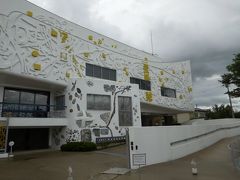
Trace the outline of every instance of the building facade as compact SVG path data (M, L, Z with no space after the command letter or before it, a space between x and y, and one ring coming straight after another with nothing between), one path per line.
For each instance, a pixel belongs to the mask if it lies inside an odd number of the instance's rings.
M15 140L15 149L34 149L51 147L58 148L61 144L72 141L94 141L111 140L124 138L127 128L133 126L143 126L166 125L174 123L174 116L180 113L193 111L191 70L189 61L170 63L163 63L159 58L72 23L37 6L25 0L0 0L1 4L0 9L0 116L1 125L0 130L2 136L0 149L4 147L5 128L8 123L9 131L8 140Z

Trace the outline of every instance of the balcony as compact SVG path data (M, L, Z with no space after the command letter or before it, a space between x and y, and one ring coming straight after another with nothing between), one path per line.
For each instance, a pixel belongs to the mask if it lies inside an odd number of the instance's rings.
M65 112L66 106L51 105L47 105L29 104L9 103L5 103L1 102L0 105L0 117L8 117L35 118L64 118L66 117Z
M23 128L32 127L64 127L68 125L68 120L65 115L65 111L66 107L65 106L43 105L22 104L10 103L0 103L0 122L7 122L7 117L9 117L9 127Z

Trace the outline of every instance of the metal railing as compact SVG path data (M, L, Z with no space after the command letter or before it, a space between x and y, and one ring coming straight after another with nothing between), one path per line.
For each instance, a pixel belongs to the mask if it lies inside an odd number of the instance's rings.
M0 117L5 117L9 116L7 114L9 113L11 114L10 116L13 117L22 117L31 118L36 117L47 118L62 118L66 117L65 112L66 106L52 105L31 104L10 103L5 103L1 102L0 105Z
M231 152L231 155L232 161L234 165L234 167L238 169L239 171L240 169L240 138L237 139L230 144L228 146Z

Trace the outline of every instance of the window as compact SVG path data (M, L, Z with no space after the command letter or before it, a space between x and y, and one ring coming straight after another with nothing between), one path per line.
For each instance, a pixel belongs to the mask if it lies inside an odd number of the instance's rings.
M56 110L64 110L65 108L65 96L63 95L59 96L56 96L55 99Z
M130 83L134 84L138 84L139 85L139 89L145 90L149 90L150 92L151 88L151 82L149 81L136 78L130 77Z
M116 81L116 70L111 69L107 68L94 65L86 63L86 76L88 76L104 79L115 81Z
M132 104L131 97L127 97L119 96L118 99L119 116L119 126L132 126Z
M169 97L176 98L176 90L174 89L163 87L161 87L161 95L164 96Z
M101 95L91 94L87 94L87 109L90 110L111 110L111 99L109 95Z
M49 110L49 92L30 90L21 89L5 88L4 93L2 113L2 116L5 116L6 113L11 112L11 116L14 117L47 117L47 113Z

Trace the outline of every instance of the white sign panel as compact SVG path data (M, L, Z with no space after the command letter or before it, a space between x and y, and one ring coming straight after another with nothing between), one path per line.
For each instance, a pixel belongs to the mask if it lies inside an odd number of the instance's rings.
M145 153L143 154L133 154L132 160L133 158L133 164L134 166L139 165L146 165L146 154Z

